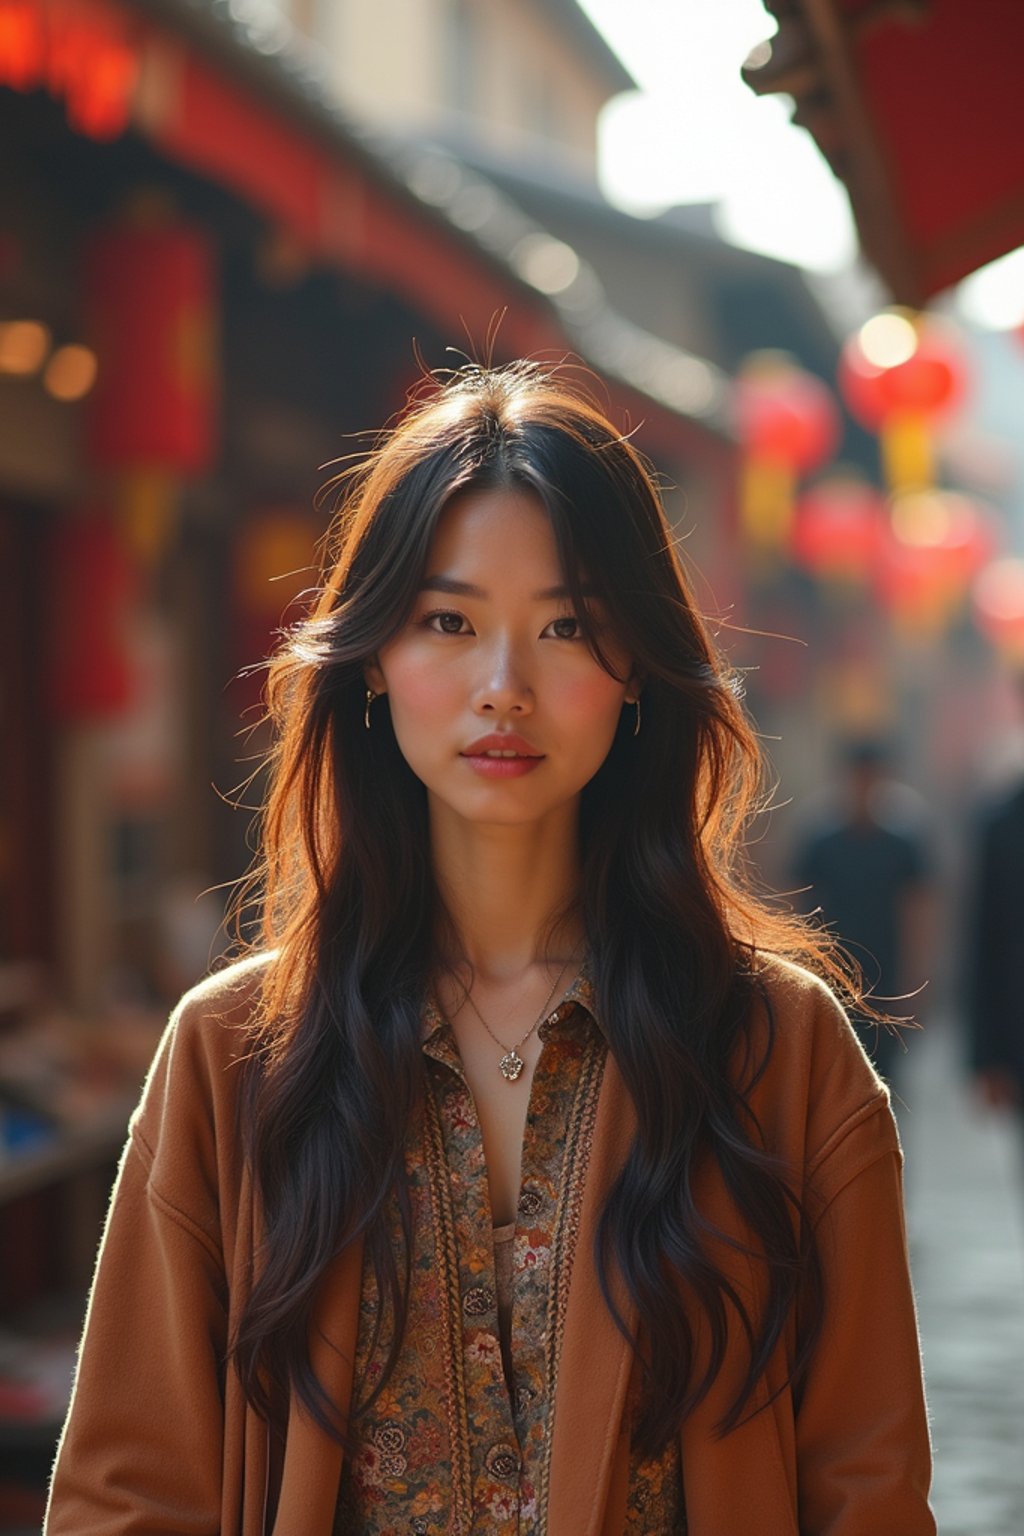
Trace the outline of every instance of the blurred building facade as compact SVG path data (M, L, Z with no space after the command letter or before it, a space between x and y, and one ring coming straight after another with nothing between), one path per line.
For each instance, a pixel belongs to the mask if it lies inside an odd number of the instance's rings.
M635 87L632 78L574 0L526 0L511 6L499 0L382 0L370 6L357 0L335 0L319 4L304 0L284 0L282 10L324 48L340 100L357 120L392 131L410 131L438 138L457 132L517 159L547 162L553 157L585 174L596 176L598 114L610 96Z

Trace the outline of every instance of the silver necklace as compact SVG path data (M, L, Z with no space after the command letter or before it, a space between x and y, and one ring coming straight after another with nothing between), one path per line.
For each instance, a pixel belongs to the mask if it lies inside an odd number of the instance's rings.
M484 1018L472 997L470 990L466 989L465 998L488 1033L503 1052L499 1065L500 1070L506 1081L515 1082L522 1073L525 1063L519 1052L519 1048L525 1043L544 1020L561 982L570 965L575 961L580 951L579 948L561 968L537 1018L520 1040L511 1048L505 1046Z

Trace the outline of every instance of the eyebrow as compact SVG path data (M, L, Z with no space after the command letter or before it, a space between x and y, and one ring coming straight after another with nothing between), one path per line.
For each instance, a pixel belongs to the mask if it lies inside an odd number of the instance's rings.
M488 599L490 594L474 584L441 574L434 574L425 578L419 587L421 592L429 591L484 600ZM566 598L572 595L564 584L532 593L532 598L536 601L552 601ZM595 596L591 588L583 587L582 596Z

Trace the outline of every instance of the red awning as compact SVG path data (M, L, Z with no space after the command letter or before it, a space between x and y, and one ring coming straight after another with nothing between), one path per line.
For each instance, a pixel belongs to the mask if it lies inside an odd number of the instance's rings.
M899 301L918 305L980 266L1024 242L1024 0L764 0L779 22L779 34L749 61L743 76L758 93L786 92L796 99L795 120L808 128L849 193L863 248Z

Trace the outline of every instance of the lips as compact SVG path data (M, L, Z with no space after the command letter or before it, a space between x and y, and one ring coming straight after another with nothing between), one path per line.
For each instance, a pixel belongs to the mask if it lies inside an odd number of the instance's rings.
M492 733L480 738L465 749L460 755L470 758L488 757L492 760L502 760L490 754L500 754L506 760L525 759L540 760L544 755L523 737L513 733Z

